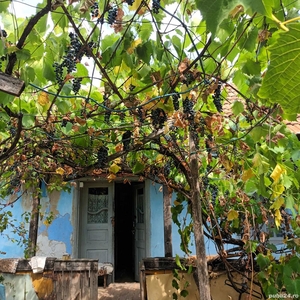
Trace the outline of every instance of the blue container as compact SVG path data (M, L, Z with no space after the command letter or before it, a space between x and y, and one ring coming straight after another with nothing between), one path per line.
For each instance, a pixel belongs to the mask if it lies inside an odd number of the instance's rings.
M5 300L6 299L5 292L5 286L2 284L0 284L0 300Z

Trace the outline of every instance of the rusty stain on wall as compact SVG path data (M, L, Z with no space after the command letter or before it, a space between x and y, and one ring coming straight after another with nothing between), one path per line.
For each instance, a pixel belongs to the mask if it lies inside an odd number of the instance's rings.
M50 272L45 272L41 274L37 274L31 273L31 275L33 287L39 299L46 299L52 294L53 290L53 281L52 277L53 273L52 271Z

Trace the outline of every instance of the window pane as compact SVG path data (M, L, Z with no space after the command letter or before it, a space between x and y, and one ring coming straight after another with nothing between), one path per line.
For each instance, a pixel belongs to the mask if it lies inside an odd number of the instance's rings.
M94 223L108 223L108 188L89 188L88 193L88 206L87 217L87 221L89 224Z

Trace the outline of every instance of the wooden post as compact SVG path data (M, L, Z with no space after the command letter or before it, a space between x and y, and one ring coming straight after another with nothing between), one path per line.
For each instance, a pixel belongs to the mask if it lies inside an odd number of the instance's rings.
M0 91L19 97L23 91L25 87L25 82L17 78L15 78L7 74L0 72Z
M31 217L29 225L29 242L28 253L30 257L35 256L36 254L37 239L38 233L39 216L40 204L40 196L35 194L34 194L32 204L32 208Z
M173 253L172 252L172 225L171 208L171 204L172 194L168 186L167 185L163 185L163 200L164 210L163 208L164 214L164 245L165 257L172 257Z
M190 132L189 137L190 159L190 169L191 173L190 184L192 208L193 224L195 242L197 262L198 286L201 300L211 300L209 279L205 247L205 243L203 227L202 212L202 203L200 195L200 181L199 174L198 155L193 136Z

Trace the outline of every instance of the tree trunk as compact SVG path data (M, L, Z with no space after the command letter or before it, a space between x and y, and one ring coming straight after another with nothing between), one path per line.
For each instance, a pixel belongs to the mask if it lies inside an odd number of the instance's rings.
M195 143L193 139L192 134L189 135L190 157L190 165L191 177L190 182L192 209L193 225L195 242L197 262L197 270L199 291L201 300L211 300L210 291L209 279L205 247L204 232L203 234L202 208L200 195L199 170L197 154Z
M32 207L31 217L29 227L29 242L27 250L27 256L31 257L36 255L37 238L38 234L39 213L40 205L40 198L39 193L36 189L32 194L33 194Z
M171 204L172 194L168 186L167 185L163 185L163 195L164 215L164 245L165 257L172 257L173 253L172 248L172 223L171 208Z

